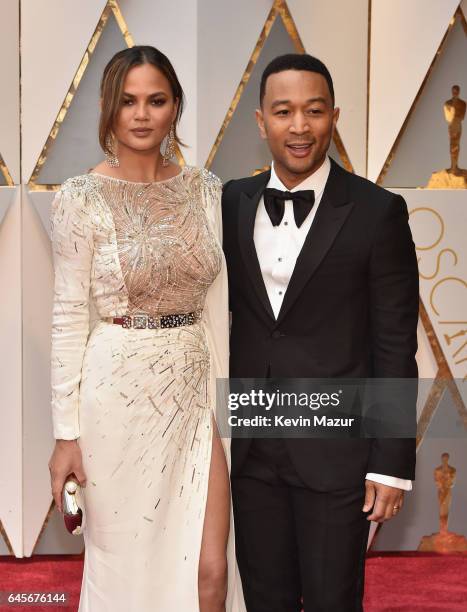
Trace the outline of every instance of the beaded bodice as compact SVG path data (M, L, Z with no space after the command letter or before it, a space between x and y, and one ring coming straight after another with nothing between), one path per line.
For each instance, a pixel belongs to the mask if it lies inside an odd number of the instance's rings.
M100 316L118 316L125 314L146 313L150 315L161 315L202 311L207 291L219 272L221 265L222 251L209 223L209 205L214 201L218 202L222 183L213 175L202 168L184 167L179 175L165 181L153 183L135 183L93 173L69 179L61 188L62 195L52 216L52 222L63 227L63 216L69 215L67 226L69 231L63 240L77 239L69 256L77 257L80 248L84 259L91 257L90 290ZM60 236L55 236L55 242L60 250ZM63 256L68 249L63 244Z

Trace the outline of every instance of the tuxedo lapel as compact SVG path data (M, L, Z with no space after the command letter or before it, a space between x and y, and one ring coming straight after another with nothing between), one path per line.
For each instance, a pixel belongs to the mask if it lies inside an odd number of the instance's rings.
M273 320L275 319L261 272L260 266L254 242L254 230L257 208L263 192L270 178L270 172L266 172L258 176L258 181L255 186L257 189L253 194L241 193L239 205L238 226L238 233L240 249L244 262L247 271L257 296L264 309Z
M353 208L354 204L348 200L345 173L332 159L331 171L315 218L299 255L278 316L277 324L280 324L318 267L329 250L342 227Z

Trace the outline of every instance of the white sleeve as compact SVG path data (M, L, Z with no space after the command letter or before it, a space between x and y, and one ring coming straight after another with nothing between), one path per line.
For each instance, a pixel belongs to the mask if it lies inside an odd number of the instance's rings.
M52 345L51 368L53 429L55 439L75 439L79 437L79 391L84 353L89 331L89 298L92 257L92 228L83 193L67 181L57 194L52 204L51 225L53 257L55 276L52 327Z
M229 320L228 297L228 281L226 264L224 255L222 251L222 217L221 208L222 184L220 180L211 173L204 171L204 187L202 191L207 216L210 228L216 238L222 257L221 269L218 275L208 290L203 311L203 321L210 354L210 393L212 410L215 418L217 416L216 385L216 379L228 379L229 373ZM222 438L227 461L230 466L230 439Z
M407 491L412 491L412 481L395 477L373 473L366 473L366 479L375 482Z

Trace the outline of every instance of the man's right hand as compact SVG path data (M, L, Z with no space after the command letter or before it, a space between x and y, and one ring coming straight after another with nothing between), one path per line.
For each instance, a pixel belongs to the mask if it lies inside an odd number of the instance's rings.
M368 521L374 521L380 523L390 520L396 515L403 506L404 498L404 491L398 488L386 485L366 479L365 484L366 489L365 502L362 511L365 512L372 510L372 513L366 517Z
M51 486L52 492L56 505L60 512L63 512L62 503L62 490L67 479L71 474L83 488L86 484L86 476L83 468L81 450L76 440L56 440L56 444L48 465L51 477Z

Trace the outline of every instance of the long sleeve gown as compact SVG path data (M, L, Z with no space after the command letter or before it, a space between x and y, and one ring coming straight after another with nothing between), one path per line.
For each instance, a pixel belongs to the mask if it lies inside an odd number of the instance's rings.
M85 559L79 612L198 612L198 565L206 504L215 411L215 378L228 376L228 320L227 275L221 247L220 180L204 169L184 167L179 175L157 183L135 183L93 173L66 180L54 199L51 222L55 272L52 344L52 408L55 439L78 439L88 483L83 490ZM193 325L169 328L126 329L105 319L143 313L152 317L195 312L199 317ZM228 547L229 579L227 611L242 612L244 608L231 528ZM90 302L98 314L97 324L90 326ZM222 440L229 464L228 440Z

